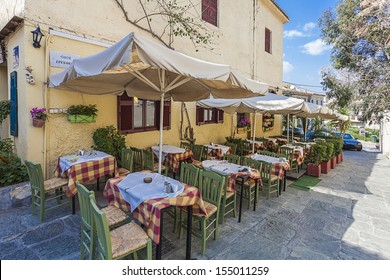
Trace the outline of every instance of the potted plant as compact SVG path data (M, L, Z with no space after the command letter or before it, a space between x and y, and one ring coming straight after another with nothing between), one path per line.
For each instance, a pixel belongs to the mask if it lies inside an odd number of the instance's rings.
M307 174L308 176L319 177L321 174L321 163L323 159L326 149L324 145L318 144L314 144L316 145L312 145L309 153L306 158L307 162Z
M45 122L47 119L46 109L44 108L39 108L35 107L30 110L30 113L32 117L32 122L34 127L43 127L45 124Z
M88 105L74 105L70 106L67 110L68 117L68 121L72 123L81 123L92 122L96 122L96 118L98 110L95 104L90 104Z
M331 159L333 156L333 144L329 142L322 142L319 144L324 146L326 151L324 154L323 160L321 163L321 172L325 174L328 174L331 168Z
M249 121L247 118L244 118L240 119L240 120L237 125L237 133L243 133L245 131L249 131L251 127L250 119Z

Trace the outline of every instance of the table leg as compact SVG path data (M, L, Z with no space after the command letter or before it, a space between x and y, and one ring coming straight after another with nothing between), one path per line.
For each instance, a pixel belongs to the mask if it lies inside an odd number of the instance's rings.
M283 191L286 191L286 174L284 174L283 181Z
M244 181L242 177L238 177L241 179L241 190L240 199L239 212L239 216L238 221L240 224L241 220L242 208L243 199L244 185Z
M193 209L192 205L188 205L190 206L187 206L187 227L186 246L186 260L190 260L191 258L191 246L192 228L192 215Z
M97 178L97 191L99 191L99 188L100 182L99 178Z
M279 190L279 195L281 195L283 180L284 179L280 179L279 182L279 189L278 192Z
M258 194L258 181L256 178L255 191L254 204L253 211L257 210L256 209L256 206Z
M163 227L163 215L164 209L161 209L160 226L160 238L159 242L156 246L156 260L161 260L162 252L162 243Z

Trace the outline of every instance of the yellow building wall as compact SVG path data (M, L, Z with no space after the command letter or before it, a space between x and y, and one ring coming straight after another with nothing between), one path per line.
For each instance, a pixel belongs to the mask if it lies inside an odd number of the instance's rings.
M115 42L130 32L134 31L149 36L124 20L122 12L114 0L101 0L94 5L94 12L84 16L91 8L91 0L60 0L48 6L46 0L27 0L24 12L26 18L24 30L12 36L8 44L9 53L17 43L21 49L21 64L18 69L19 79L19 95L26 98L20 98L19 127L19 136L16 140L17 148L22 159L29 159L43 164L47 177L52 177L60 155L75 153L80 149L90 149L93 144L92 134L98 128L110 125L117 126L117 96L98 96L48 89L45 84L48 76L60 72L63 68L49 67L48 59L50 50L74 54L84 57L101 51L105 47L47 34L50 28L103 42ZM227 0L219 2L219 28L206 23L204 24L216 34L212 50L201 48L197 50L187 38L176 38L173 47L179 51L209 61L229 64L248 77L253 77L274 86L282 85L282 53L283 19L271 10L276 8L267 5L264 0L258 0L256 19L256 41L253 37L253 22L254 24L252 1L240 1L239 10L236 1ZM29 111L32 107L65 108L78 104L96 104L99 111L96 123L71 124L67 120L65 114L49 114L49 118L44 128L33 128ZM236 117L225 113L224 124L196 125L196 102L188 102L187 107L197 143L201 144L210 142L223 143L226 136L230 136L236 124ZM175 145L180 144L180 103L172 103L171 116L171 129L163 131L163 142ZM159 140L159 130L126 135L126 145L144 148L156 144ZM33 49L31 31L37 27L31 20L40 18L40 29L46 34L40 49ZM264 25L273 30L273 57L264 56ZM261 116L259 116L256 136L281 135L281 124L275 117L275 128L264 134L261 128ZM32 67L36 85L27 84L24 78L26 65ZM131 17L141 12L130 6L126 9ZM200 3L196 8L200 15ZM184 128L188 125L184 117ZM240 138L247 135L235 135ZM256 63L252 64L255 56Z

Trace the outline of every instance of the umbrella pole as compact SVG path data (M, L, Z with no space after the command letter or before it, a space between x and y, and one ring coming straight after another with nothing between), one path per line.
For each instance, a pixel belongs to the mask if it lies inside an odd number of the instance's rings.
M289 142L289 114L287 114L287 128L286 126L287 134L287 142Z
M292 133L291 142L295 141L294 140L294 129L295 125L294 120L294 114L292 117Z
M306 118L304 130L304 142L306 142L307 127L308 118Z
M163 117L164 103L164 99L165 93L163 92L161 93L160 108L160 129L159 152L159 156L158 169L158 173L161 174L162 156L163 134L162 136L163 130Z
M256 127L256 111L254 114L254 119L253 123L254 123L253 131L253 135L252 150L252 154L254 154L255 143Z

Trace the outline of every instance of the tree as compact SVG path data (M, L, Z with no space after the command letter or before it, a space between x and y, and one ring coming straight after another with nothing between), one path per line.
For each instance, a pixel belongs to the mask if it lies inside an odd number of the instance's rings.
M323 85L329 98L335 98L337 106L344 107L351 104L353 110L361 112L363 120L380 119L384 110L390 109L390 74L389 46L386 46L386 41L390 34L390 20L389 11L390 5L387 0L341 0L334 10L325 11L319 21L322 36L324 41L333 47L331 58L334 71L327 70L322 72L323 78ZM340 72L348 73L348 79L342 78Z
M153 0L155 1L145 0L129 1L125 4L123 0L115 0L115 1L121 9L125 17L126 21L140 29L149 33L155 38L168 47L171 48L175 37L188 37L196 49L203 47L212 49L212 39L215 35L202 23L195 7L191 0L187 1L189 3L184 5L182 0L179 5L177 0ZM137 15L141 14L143 15L132 18L128 11L130 9L139 11Z

